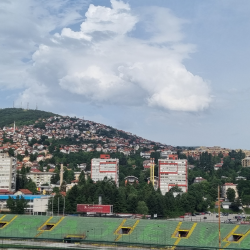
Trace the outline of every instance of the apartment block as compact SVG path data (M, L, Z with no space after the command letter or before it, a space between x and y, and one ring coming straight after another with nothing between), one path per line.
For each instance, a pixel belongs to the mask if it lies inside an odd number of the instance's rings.
M46 184L50 185L51 183L51 177L56 174L52 172L48 172L32 171L31 172L27 174L27 178L30 179L38 186Z
M109 155L101 155L100 158L93 158L91 161L91 179L95 182L104 180L105 176L106 177L115 181L116 185L119 186L119 159L111 159Z
M158 178L159 176L158 184L161 191L163 195L167 192L173 187L177 185L183 192L187 192L188 188L188 179L187 160L185 159L178 159L178 155L168 155L168 159L159 159L158 162Z
M5 189L10 191L15 190L16 182L16 159L12 157L9 157L8 154L4 153L0 153L0 189Z

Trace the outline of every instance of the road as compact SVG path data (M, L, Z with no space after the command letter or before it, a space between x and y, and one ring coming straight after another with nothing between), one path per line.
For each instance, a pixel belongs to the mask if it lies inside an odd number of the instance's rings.
M215 216L217 215L212 213L210 214L201 215L191 216L186 216L183 218L177 218L169 219L169 220L186 221L203 222L214 222L218 223L219 220L220 219ZM221 223L227 223L230 219L232 223L240 224L240 221L237 221L237 219L235 219L235 216L239 216L239 214L230 214L227 216L222 216L221 214ZM206 219L203 218L206 217Z

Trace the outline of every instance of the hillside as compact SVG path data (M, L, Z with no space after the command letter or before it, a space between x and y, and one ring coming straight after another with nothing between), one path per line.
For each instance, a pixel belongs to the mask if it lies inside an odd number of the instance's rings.
M15 120L17 126L29 125L34 124L35 121L40 118L48 118L55 115L54 113L37 110L27 110L19 108L6 108L4 109L0 109L0 128L4 128L2 127L7 126L13 125L13 124Z

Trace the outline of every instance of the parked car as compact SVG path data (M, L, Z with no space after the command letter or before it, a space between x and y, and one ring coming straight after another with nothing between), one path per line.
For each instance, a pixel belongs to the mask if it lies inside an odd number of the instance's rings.
M184 215L180 216L178 217L180 218L184 218Z

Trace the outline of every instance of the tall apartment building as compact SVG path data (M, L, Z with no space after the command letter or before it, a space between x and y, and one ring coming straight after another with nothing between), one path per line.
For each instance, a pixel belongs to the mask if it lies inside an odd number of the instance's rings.
M93 158L91 161L91 178L94 182L104 180L105 176L106 177L109 179L113 179L118 187L119 185L119 159L111 159L109 155L104 155L106 154L102 155L101 154L100 158Z
M5 189L11 191L15 190L16 184L16 159L12 157L9 157L8 154L4 153L0 153L0 189Z
M187 160L185 159L178 159L178 155L168 155L168 159L159 159L158 162L158 184L161 191L163 195L167 192L173 187L177 185L178 187L182 189L183 192L187 192L188 188L188 179Z

